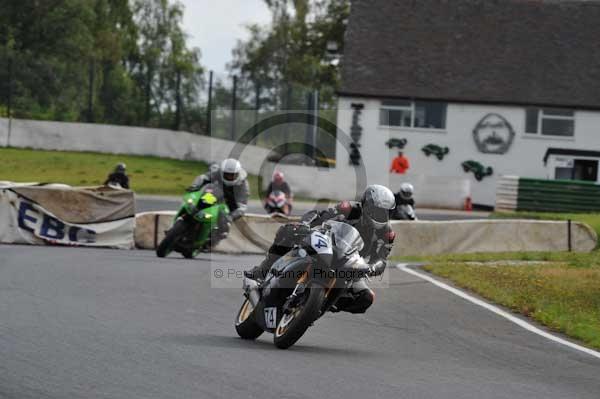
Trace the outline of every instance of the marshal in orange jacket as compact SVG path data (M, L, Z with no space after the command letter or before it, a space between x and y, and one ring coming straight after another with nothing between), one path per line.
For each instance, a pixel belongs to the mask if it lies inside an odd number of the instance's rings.
M399 155L393 159L390 169L390 173L394 173L403 174L410 168L410 165L408 159L403 155Z

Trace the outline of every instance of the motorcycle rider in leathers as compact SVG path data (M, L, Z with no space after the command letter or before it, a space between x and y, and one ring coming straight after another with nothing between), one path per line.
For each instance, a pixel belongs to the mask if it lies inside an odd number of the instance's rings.
M222 192L225 202L228 207L230 212L228 217L221 213L217 225L217 229L211 235L211 239L207 246L211 248L217 245L218 242L227 237L231 221L235 221L244 215L247 209L247 205L249 194L249 184L247 180L247 173L242 167L240 162L235 159L226 159L219 165L215 163L211 164L207 173L197 177L187 191L197 191L207 184L211 183L217 186Z
M264 279L274 262L284 255L310 233L310 228L318 226L329 220L334 220L348 223L358 230L365 244L360 254L370 266L370 276L382 275L387 264L387 259L392 247L395 236L389 222L389 211L395 207L395 196L389 188L379 185L370 185L364 192L360 202L342 201L333 208L321 211L314 210L307 213L302 217L301 223L283 225L278 231L273 244L268 251L266 259L258 266L244 273L246 277L258 280ZM364 313L372 304L374 300L374 293L368 286L364 278L353 283L347 294L339 298L332 311L344 311L352 313Z

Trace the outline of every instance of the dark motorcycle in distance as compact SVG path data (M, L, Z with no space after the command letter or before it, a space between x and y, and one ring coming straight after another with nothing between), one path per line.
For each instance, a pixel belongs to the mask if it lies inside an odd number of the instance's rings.
M296 246L284 256L274 263L265 279L262 283L246 278L243 285L245 299L235 319L235 327L239 336L244 339L255 339L266 331L274 334L274 343L277 348L286 349L296 343L313 323L333 307L338 299L347 292L353 282L369 275L370 267L359 254L364 244L359 232L348 224L329 220L320 227L312 229L307 228L307 233L301 244Z
M265 204L265 209L268 214L273 214L277 213L282 214L286 216L290 214L290 208L287 197L283 191L275 190L270 193L267 198Z

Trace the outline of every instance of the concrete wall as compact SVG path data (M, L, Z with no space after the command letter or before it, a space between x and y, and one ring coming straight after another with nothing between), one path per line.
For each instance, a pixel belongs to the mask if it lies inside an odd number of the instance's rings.
M150 155L169 158L194 160L207 162L224 159L231 154L235 144L234 142L183 132L177 132L169 130L108 125L43 121L13 120L9 146L14 147L53 150L80 151L89 151L116 154ZM246 168L250 173L257 173L269 153L267 149L254 146L244 146L241 155L241 160ZM0 144L6 146L7 120L0 118L0 138L4 137Z
M421 221L415 222L393 221L392 226L397 235L391 256L412 256L484 252L535 251L568 251L568 223L563 221L501 220L470 220L468 221ZM265 215L246 215L243 220L232 227L229 237L221 242L216 249L218 252L263 254L269 248L282 221L278 221ZM150 212L137 215L135 237L136 247L144 249L155 249L155 242L160 242L164 237L164 231L170 227L174 212ZM597 235L589 226L575 221L571 226L571 249L575 252L590 252L597 246Z
M339 102L338 124L342 130L349 131L352 121L351 103L360 103L364 105L360 123L364 129L360 143L369 181L384 184L390 181L389 167L398 149L389 150L385 144L390 138L407 139L408 143L404 151L411 163L410 173L404 177L409 181L413 180L412 174L453 179L465 179L470 182L473 202L494 206L497 180L501 175L515 175L539 178L554 178L554 170L551 165L545 166L542 159L549 147L581 149L600 149L600 113L581 111L575 111L575 135L567 138L525 134L525 107L460 104L448 103L446 130L434 130L379 126L379 113L381 102L375 99L357 98L341 98ZM473 131L479 121L490 113L496 113L504 117L512 126L516 134L513 143L506 154L486 154L479 151L473 138ZM460 166L462 162L471 159L494 169L494 174L480 182L475 179L472 173L465 173ZM420 150L429 143L449 147L450 151L441 162L432 156L428 157ZM338 166L349 171L353 168L348 162L348 155L338 146Z
M9 146L13 147L51 150L88 151L116 154L150 155L178 159L186 159L208 162L221 160L232 155L236 143L220 139L183 132L155 129L94 124L20 120L13 120ZM337 150L338 164L334 169L289 165L274 165L266 162L269 149L248 145L241 145L241 161L250 174L261 174L266 185L271 177L274 166L284 172L296 195L313 198L327 198L336 200L354 199L366 184L377 183L387 185L395 191L406 178L387 174L387 167L389 151L383 146L386 140L381 137L366 139L366 134L363 140L363 151L367 162L367 180L360 179L360 171L348 165L348 152L342 144L344 140L340 139ZM441 177L437 175L422 173L422 169L417 165L408 177L416 186L416 198L418 206L462 209L465 198L469 196L471 187L469 180L462 176ZM6 146L8 120L0 118L0 146ZM350 115L347 110L341 112L340 120L344 121ZM341 129L349 132L349 123ZM367 113L369 120L376 113ZM385 150L382 160L381 147Z

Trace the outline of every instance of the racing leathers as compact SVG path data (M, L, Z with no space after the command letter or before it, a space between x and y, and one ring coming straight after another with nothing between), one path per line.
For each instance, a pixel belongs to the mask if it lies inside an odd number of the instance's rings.
M228 235L230 223L238 219L244 215L247 209L247 204L249 196L249 184L246 178L246 172L243 170L243 177L236 185L229 185L223 184L222 174L219 168L213 168L208 172L195 178L193 185L188 188L188 191L196 191L202 188L205 184L211 183L215 185L222 191L224 200L230 211L228 216L220 212L219 220L217 224L217 230L211 234L211 238L209 246L213 247Z
M392 247L395 235L389 223L385 229L376 230L362 219L362 205L358 202L343 201L333 208L321 211L311 211L302 216L301 223L283 225L278 231L273 244L268 251L266 259L258 266L245 274L251 278L264 278L275 261L292 249L294 245L299 244L310 232L310 228L319 226L326 221L333 220L348 223L358 230L365 244L360 254L371 267L371 276L381 275L385 270L388 257ZM372 304L374 300L374 293L368 286L364 278L353 283L347 294L339 298L332 311L344 311L352 313L364 313Z

